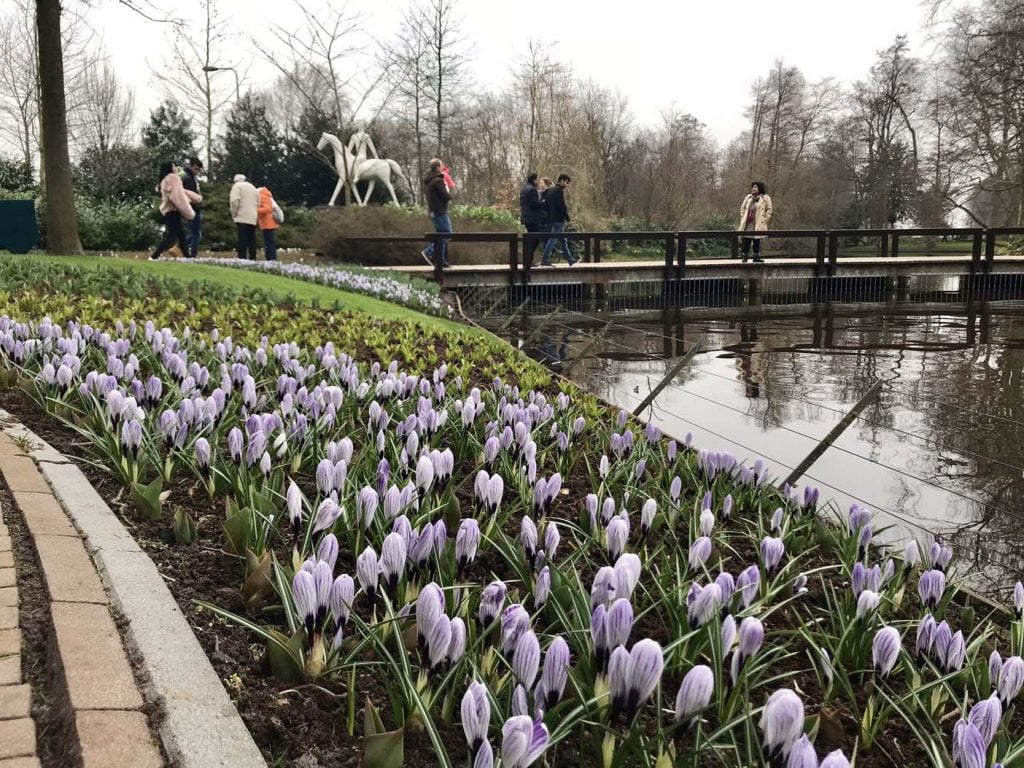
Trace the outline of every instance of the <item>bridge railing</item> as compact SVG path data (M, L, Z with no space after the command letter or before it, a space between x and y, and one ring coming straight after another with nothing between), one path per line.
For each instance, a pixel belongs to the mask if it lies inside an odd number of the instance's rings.
M736 230L691 230L687 231L637 231L631 232L579 231L527 233L511 232L463 233L426 233L422 236L355 236L343 238L348 243L433 243L436 252L446 243L506 243L508 250L509 284L529 283L534 260L524 258L529 246L536 242L534 253L553 237L583 242L582 262L588 264L600 264L604 255L603 244L613 242L661 242L664 250L664 280L669 281L685 278L688 246L693 242L712 240L729 241L731 258L739 258L740 242L748 233ZM830 230L774 230L759 235L773 240L814 240L815 276L824 277L834 276L838 268L842 239L879 238L879 256L899 259L901 242L913 237L934 237L953 238L970 244L971 252L970 270L972 274L991 271L998 238L1024 235L1024 227L997 228L838 229ZM441 259L434 259L434 278L443 284L444 268Z

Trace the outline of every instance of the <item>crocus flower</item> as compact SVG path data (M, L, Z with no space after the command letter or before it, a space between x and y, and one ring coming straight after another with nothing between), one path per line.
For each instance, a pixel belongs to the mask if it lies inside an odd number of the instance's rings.
M880 595L870 590L863 590L858 597L856 615L858 619L866 621L872 616L879 606L880 600Z
M527 715L509 717L502 728L501 764L503 768L527 768L545 751L548 741L548 730L540 718L533 720Z
M229 453L232 460L236 465L241 463L243 452L243 432L237 427L233 427L229 432L227 441L228 443Z
M561 637L556 637L546 651L539 686L538 705L545 711L554 707L562 697L568 678L568 670L570 658L570 651L567 642Z
M292 480L286 493L286 503L288 514L294 537L297 539L301 532L302 512L302 499L301 490Z
M364 530L368 530L371 526L375 517L379 502L379 497L376 491L370 486L365 486L359 493L356 498L357 516L362 525Z
M469 686L462 699L461 706L461 717L464 732L472 757L486 741L490 717L490 704L488 699L486 686L478 681L473 681Z
M622 646L615 650L609 663L609 686L611 693L613 711L624 711L628 721L631 721L653 692L659 681L664 668L664 661L661 647L655 640L644 639L637 642L627 655Z
M623 553L629 534L629 524L627 519L621 516L616 516L611 519L606 528L606 549L610 560L615 560Z
M920 562L920 553L918 544L916 540L910 540L905 547L903 560L905 569L909 570L917 566Z
M720 643L722 655L724 658L730 653L738 635L735 618L730 614L725 617L722 621L720 632Z
M774 512L770 520L770 531L776 534L781 532L784 516L784 511L782 507L778 507Z
M377 587L379 574L379 567L377 555L375 551L372 547L367 546L357 559L357 578L362 589L367 595L371 602L373 602Z
M616 578L616 585L615 596L630 599L640 578L642 567L639 556L632 553L623 553L616 561L613 568Z
M317 608L317 589L313 574L306 570L299 569L293 578L292 591L292 596L296 612L303 622L306 628L307 633L311 638L315 628Z
M1001 656L997 650L993 650L989 657L988 666L989 681L992 688L996 688L1003 665L1003 661Z
M512 659L512 670L517 681L527 689L532 687L538 671L540 662L540 648L538 638L532 630L527 629L519 637L516 643Z
M701 536L694 541L689 550L689 566L691 571L697 571L702 569L710 556L712 552L713 546L711 539L706 536Z
M1024 584L1018 580L1015 585L1013 593L1013 600L1014 612L1017 619L1021 619L1024 614Z
M328 534L318 543L316 556L319 561L327 562L332 572L336 564L339 548L338 540L334 534Z
M554 561L558 545L560 541L560 534L557 525L554 521L549 521L545 529L544 540L544 548L548 561Z
M501 614L501 643L502 653L508 656L514 652L520 636L530 628L530 617L521 604L510 604Z
M712 583L699 590L694 600L688 607L688 618L691 628L696 628L705 624L717 615L722 603L720 586L716 583Z
M946 582L945 574L941 570L935 569L923 572L919 579L918 588L919 594L924 605L929 609L933 609L938 605L942 598L945 590Z
M806 735L802 735L793 746L785 768L819 768L817 756L813 746Z
M959 768L986 768L987 764L986 754L987 750L987 745L981 732L974 724L961 720L954 729L953 750L954 763Z
M763 710L759 723L763 736L763 744L768 757L774 763L787 759L794 745L803 733L805 715L802 701L792 690L784 688L776 691L770 696Z
M203 477L208 477L209 473L211 456L211 446L206 438L201 437L196 440L195 447L194 445L197 464Z
M714 674L710 667L703 665L696 665L684 677L676 697L674 715L677 722L689 721L707 707L714 690Z
M315 472L316 485L320 494L325 496L331 493L334 488L333 482L334 470L334 463L326 458L319 462Z
M403 575L407 556L406 542L400 534L391 531L385 538L382 545L381 562L381 569L386 587L393 595Z
M523 516L521 523L519 538L528 563L533 563L536 554L538 541L538 532L535 524L529 516Z
M618 595L619 576L613 567L607 566L601 566L595 576L591 591L590 606L592 611L599 605L609 605Z
M436 671L442 668L447 658L452 641L452 621L447 615L441 614L434 622L427 635L426 645L430 671Z
M657 510L657 502L653 499L648 498L644 503L641 510L641 529L642 535L646 537L650 532Z
M259 461L259 467L261 472L265 478L269 476L272 469L272 460L269 452L265 451Z
M549 566L544 566L539 571L536 579L536 583L534 591L534 607L537 611L544 606L550 594L551 584L551 578Z
M835 750L824 757L821 762L818 768L850 768L850 764L848 760L841 750Z
M715 525L715 517L713 513L710 509L706 509L701 512L699 519L699 528L700 532L703 537L710 537Z
M884 678L888 677L898 659L901 646L901 640L899 631L895 627L887 626L880 629L874 636L872 647L872 657L874 670Z
M943 666L946 672L952 672L961 669L966 656L966 648L965 639L962 632L958 630L951 638L946 650Z
M607 610L604 626L603 650L609 653L619 646L623 646L627 643L633 625L634 615L631 603L625 599L616 599Z
M435 470L434 465L429 456L424 455L419 458L416 469L415 480L418 493L421 498L427 494L433 485L435 478Z
M773 574L778 568L785 553L785 547L782 539L775 537L764 537L760 546L760 552L766 571L769 575Z
M764 628L762 622L754 617L746 617L740 625L738 634L739 642L738 647L731 660L730 667L730 677L732 685L736 686L740 675L747 661L755 655L762 645L764 637Z
M493 581L482 590L478 613L478 618L482 627L486 630L498 617L501 612L507 592L507 586L502 581Z
M734 502L732 495L728 494L723 501L721 512L721 516L724 521L728 522L731 518Z
M741 602L744 608L748 608L750 604L758 594L760 579L760 573L757 565L751 565L742 571L736 579L736 590L740 595Z
M929 558L931 563L931 567L945 572L947 569L952 558L952 549L941 545L937 541L932 543L929 549Z
M997 689L1004 708L1008 708L1018 695L1024 683L1024 660L1019 656L1013 656L1006 659L999 674Z
M321 531L330 529L338 518L342 515L342 509L332 499L327 498L319 506L314 521L312 533L315 534Z
M445 611L445 603L442 590L436 583L430 582L422 588L416 602L415 612L418 644L425 650L427 640L434 623Z
M915 648L919 661L931 651L934 635L936 628L936 622L930 613L925 615L919 623L917 631Z
M989 697L978 702L971 708L968 718L969 723L977 727L983 738L986 748L991 744L1001 722L1003 711L998 694L994 693Z
M480 540L480 532L479 525L475 519L467 518L461 521L456 537L455 551L460 576L462 575L466 567L475 560Z
M335 579L332 585L329 598L329 606L331 614L337 627L343 628L347 622L355 596L355 587L353 579L345 573Z

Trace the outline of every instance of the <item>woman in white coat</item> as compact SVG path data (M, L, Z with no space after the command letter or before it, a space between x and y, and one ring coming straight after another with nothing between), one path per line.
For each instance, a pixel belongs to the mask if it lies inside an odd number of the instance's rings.
M764 182L754 181L751 185L751 192L743 200L740 210L740 216L737 229L745 234L742 238L742 261L746 262L753 244L753 262L763 262L760 256L761 240L766 237L765 233L769 230L773 215L773 205L771 199L767 194Z

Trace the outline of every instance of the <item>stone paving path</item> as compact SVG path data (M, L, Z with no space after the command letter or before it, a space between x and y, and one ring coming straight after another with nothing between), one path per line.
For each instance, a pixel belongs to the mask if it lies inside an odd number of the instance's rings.
M66 713L66 742L78 747L71 750L81 755L67 754L67 764L94 768L124 766L135 768L160 768L164 763L143 711L144 704L110 608L108 597L83 541L22 444L0 432L0 476L24 518L36 550L47 593L53 630L50 642L53 663L60 663L56 695L63 700L62 711ZM36 728L30 716L30 690L22 677L16 570L9 531L0 521L0 768L28 768L41 765L36 757Z

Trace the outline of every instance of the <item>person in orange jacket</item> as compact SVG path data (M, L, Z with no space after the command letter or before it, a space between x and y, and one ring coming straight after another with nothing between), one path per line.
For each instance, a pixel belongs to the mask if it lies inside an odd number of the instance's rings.
M258 189L259 194L258 213L258 225L263 234L265 258L268 262L276 260L277 247L276 242L276 231L280 225L278 221L274 216L274 210L276 206L272 193L268 187L264 186Z

